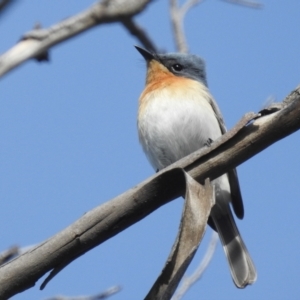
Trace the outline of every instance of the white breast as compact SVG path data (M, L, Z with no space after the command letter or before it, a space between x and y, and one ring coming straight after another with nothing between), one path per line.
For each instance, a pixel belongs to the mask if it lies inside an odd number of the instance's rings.
M221 134L221 130L212 108L208 100L211 96L206 89L202 90L198 90L191 89L183 91L180 89L166 89L157 90L150 92L143 100L146 105L139 109L138 125L139 137L142 147L154 169L161 169L171 164L204 146L208 139L216 140Z

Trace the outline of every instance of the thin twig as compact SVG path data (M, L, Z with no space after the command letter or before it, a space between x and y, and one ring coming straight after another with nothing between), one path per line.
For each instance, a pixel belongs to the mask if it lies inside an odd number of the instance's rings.
M152 52L156 53L157 51L156 47L144 29L136 23L133 19L134 18L125 18L122 22L125 27L126 28L127 28L130 33L137 38L146 49Z
M45 299L48 300L102 300L106 299L111 296L117 293L121 290L121 287L119 286L113 286L104 291L99 294L90 296L73 296L75 297L64 296L60 295Z
M19 255L19 247L17 246L13 246L8 249L0 253L0 265L1 265L7 262L18 255Z
M170 0L170 9L171 21L174 33L174 37L177 50L182 53L186 53L188 52L188 48L185 36L183 22L185 16L190 9L195 6L201 2L205 1L203 0L188 0L180 7L177 1L178 0Z
M245 0L223 0L223 1L233 4L249 7L249 8L260 9L263 7L263 4L260 3L255 1Z
M0 14L1 14L6 11L7 8L12 4L14 4L12 3L16 1L14 0L3 0L1 1L0 2Z
M183 4L181 8L181 13L183 18L191 8L192 9L195 6L199 4L199 3L205 1L203 0L188 0L184 3Z
M173 300L181 300L184 295L191 287L195 282L199 280L205 271L209 264L212 258L216 248L218 240L218 234L214 231L213 230L207 250L201 262L192 275L188 277L183 278L183 280L181 286L180 286L172 299Z
M37 245L29 245L31 246L26 246L21 248L18 246L13 246L6 250L0 253L0 265L1 265L22 254L36 246Z

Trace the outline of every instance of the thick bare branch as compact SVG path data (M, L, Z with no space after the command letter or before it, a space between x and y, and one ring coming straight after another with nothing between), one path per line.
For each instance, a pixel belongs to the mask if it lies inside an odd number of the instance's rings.
M212 180L247 160L279 140L300 129L300 86L280 104L270 110L266 109L260 114L248 114L232 129L215 142L208 148L197 151L179 161L123 194L90 211L74 223L56 235L42 243L38 246L4 265L0 266L0 299L6 299L33 286L38 279L50 270L60 269L70 263L75 259L145 217L156 209L183 194L185 185L180 167L185 169L193 178L202 183L207 177Z
M47 29L36 29L25 34L24 38L8 51L0 56L0 77L27 60L31 58L36 58L44 55L47 51L51 47L85 31L95 26L106 23L121 22L130 18L142 11L151 0L142 0L138 1L134 0L105 0L95 4L87 10L65 20ZM142 35L137 35L135 36L139 37Z

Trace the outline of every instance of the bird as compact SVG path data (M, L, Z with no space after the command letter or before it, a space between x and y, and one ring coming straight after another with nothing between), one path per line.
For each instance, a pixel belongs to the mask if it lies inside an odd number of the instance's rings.
M150 163L155 170L159 171L180 159L203 147L208 146L226 132L225 124L219 108L208 88L206 76L205 63L203 59L195 55L183 53L158 53L135 46L147 63L146 78L146 85L139 98L137 124L139 141ZM233 169L212 181L215 193L215 204L210 213L208 223L219 235L230 269L233 281L238 288L243 288L255 282L257 277L256 269L235 222L230 204L239 220L244 217L244 208L236 169Z

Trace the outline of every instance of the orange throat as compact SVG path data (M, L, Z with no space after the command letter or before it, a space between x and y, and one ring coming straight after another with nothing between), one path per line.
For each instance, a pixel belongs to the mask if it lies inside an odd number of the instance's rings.
M174 76L167 68L157 61L155 60L151 60L148 64L146 81L146 85L150 85L157 82L161 82L166 80L171 77L175 77Z

